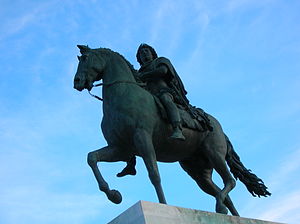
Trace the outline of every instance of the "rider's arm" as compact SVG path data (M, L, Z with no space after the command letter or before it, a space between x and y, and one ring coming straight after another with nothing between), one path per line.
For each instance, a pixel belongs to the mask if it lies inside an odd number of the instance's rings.
M168 67L166 65L162 64L160 65L155 69L151 71L140 74L142 75L140 76L142 80L147 81L154 79L161 78L165 78L166 75L168 71Z

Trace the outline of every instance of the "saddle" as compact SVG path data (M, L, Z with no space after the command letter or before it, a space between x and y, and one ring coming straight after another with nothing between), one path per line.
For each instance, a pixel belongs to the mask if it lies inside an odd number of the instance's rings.
M208 131L212 131L213 129L207 114L201 108L197 108L189 104L187 109L181 105L175 103L179 111L180 116L181 120L181 123L183 127L191 129L202 132ZM162 118L168 121L168 118L167 113L163 105L160 100L157 96L153 95L154 98L158 109Z

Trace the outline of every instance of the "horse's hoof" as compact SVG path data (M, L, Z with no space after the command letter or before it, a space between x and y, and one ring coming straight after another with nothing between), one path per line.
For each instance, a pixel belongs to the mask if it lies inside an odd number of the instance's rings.
M120 192L116 190L110 190L108 194L107 195L108 199L114 203L116 204L120 204L122 201L122 196Z
M224 204L222 203L223 204L219 203L216 205L216 212L219 213L224 214L228 214L228 210Z

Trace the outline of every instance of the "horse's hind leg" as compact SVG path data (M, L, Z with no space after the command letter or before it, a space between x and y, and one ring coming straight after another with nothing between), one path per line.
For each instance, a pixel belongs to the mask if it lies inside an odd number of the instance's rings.
M97 165L97 162L103 161L108 162L112 162L123 161L127 159L127 156L117 147L113 147L107 146L103 148L89 153L88 154L87 161L93 172L99 186L99 189L104 192L107 196L109 200L117 204L121 203L122 199L122 197L119 191L110 189L108 184L104 179Z
M196 165L191 162L185 161L180 162L180 164L185 171L193 178L201 189L206 193L216 198L217 196L221 191L221 190L212 180L212 168L204 168L205 161L203 160L202 162L198 161ZM224 201L224 203L230 211L232 215L239 216L239 215L230 198L228 194Z
M208 191L211 191L212 194L218 201L217 196L220 194L221 190L217 185L213 183L211 176L209 177L204 177L202 181L200 178L200 182L203 182L203 186L204 185L202 189L205 191L204 188L206 188L208 190L207 193L210 194ZM229 193L225 198L224 203L229 210L230 210L231 214L235 216L239 216L239 214L230 198Z
M221 155L216 152L215 150L216 154L209 158L214 168L221 177L223 181L224 185L224 188L220 191L216 197L217 202L216 205L216 212L220 213L227 214L227 210L225 206L224 205L224 201L230 191L235 187L236 183L236 182L229 171L225 162L225 158Z

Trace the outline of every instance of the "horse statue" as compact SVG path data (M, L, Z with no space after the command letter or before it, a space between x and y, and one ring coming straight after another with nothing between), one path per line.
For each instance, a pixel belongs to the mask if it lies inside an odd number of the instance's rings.
M136 70L122 55L107 48L92 49L83 45L77 45L82 55L78 56L79 62L74 79L74 88L79 91L86 89L90 91L94 86L94 82L102 80L103 112L103 118L101 124L103 135L107 142L107 146L88 153L87 160L97 181L100 190L104 192L109 200L116 204L121 203L122 197L119 191L110 188L100 172L97 162L109 162L128 161L135 156L141 157L146 165L149 177L155 189L159 203L167 204L165 197L158 168L157 161L166 163L179 162L181 166L196 182L202 190L216 199L216 212L226 214L230 211L232 215L239 216L228 194L236 185L235 179L242 181L253 196L270 196L269 192L261 179L244 167L228 138L224 133L220 124L214 117L208 114L213 130L200 132L187 128L183 128L183 132L186 137L186 141L178 141L167 138L172 131L171 125L161 117L153 95L140 86L135 77ZM212 181L213 168L220 175L225 186L221 189Z

